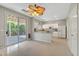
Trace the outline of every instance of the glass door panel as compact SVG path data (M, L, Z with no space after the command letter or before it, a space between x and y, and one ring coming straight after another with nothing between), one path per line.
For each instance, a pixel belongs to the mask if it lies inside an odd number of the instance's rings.
M7 50L7 55L13 55L11 56L19 54L18 53L18 18L16 16L12 15L7 15L7 22L6 27L7 25L6 29L7 27L6 32L6 42L5 40L6 44Z
M26 20L22 18L19 18L19 42L22 42L26 40Z
M12 45L18 43L18 18L12 15L8 15L7 20L7 29L6 33L7 37L6 44L7 46Z

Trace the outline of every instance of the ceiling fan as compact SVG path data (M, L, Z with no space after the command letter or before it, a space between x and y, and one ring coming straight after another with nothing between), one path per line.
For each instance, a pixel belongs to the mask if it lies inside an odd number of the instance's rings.
M41 6L34 4L29 4L27 9L25 10L26 9L22 9L22 11L27 12L31 15L34 16L40 16L44 14L45 8Z

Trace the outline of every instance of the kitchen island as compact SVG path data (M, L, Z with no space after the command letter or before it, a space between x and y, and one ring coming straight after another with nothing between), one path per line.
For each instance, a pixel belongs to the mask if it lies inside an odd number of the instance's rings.
M34 32L34 40L45 42L46 42L50 43L52 39L52 34L49 32L45 32L39 31L41 32Z

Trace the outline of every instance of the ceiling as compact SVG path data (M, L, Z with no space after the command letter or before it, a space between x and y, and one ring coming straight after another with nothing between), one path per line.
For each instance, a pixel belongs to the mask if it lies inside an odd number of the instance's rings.
M65 19L67 16L69 12L71 4L69 3L38 3L37 5L43 6L45 9L45 11L43 15L41 16L35 16L34 18L45 21L49 21L58 20ZM8 8L12 9L16 11L24 14L29 16L31 16L27 14L29 13L22 11L22 9L26 9L28 5L27 3L0 3L0 5L1 5Z

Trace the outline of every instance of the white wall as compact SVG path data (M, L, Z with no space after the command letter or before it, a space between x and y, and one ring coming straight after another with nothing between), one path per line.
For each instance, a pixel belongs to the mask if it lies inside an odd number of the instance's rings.
M77 35L78 39L78 57L79 55L79 2L77 6L78 6L78 23L77 21L78 25L78 37Z
M32 40L33 38L32 34L33 35L32 27L33 29L33 19L28 17L27 24L27 37L29 33L31 37L32 38L30 38L27 40Z
M69 15L67 19L67 34L68 44L71 51L73 55L77 55L77 4L72 4L71 9Z
M4 45L4 41L5 37L4 39L5 35L5 18L4 11L2 7L0 7L0 47L1 49Z
M6 51L7 53L6 48L1 50L1 48L4 48L5 46L5 38L6 34L4 33L6 33L5 26L5 10L1 5L0 8L0 55L6 55Z

